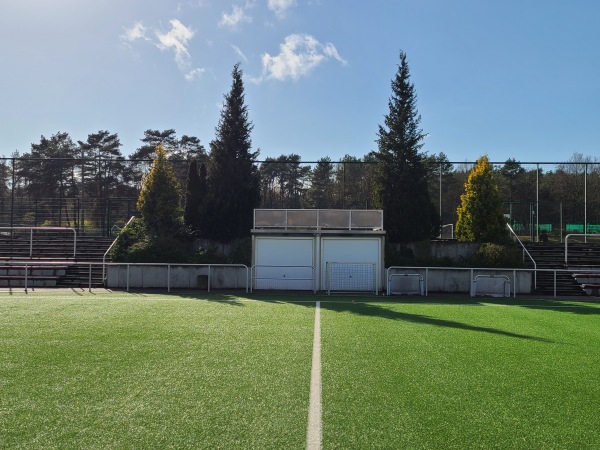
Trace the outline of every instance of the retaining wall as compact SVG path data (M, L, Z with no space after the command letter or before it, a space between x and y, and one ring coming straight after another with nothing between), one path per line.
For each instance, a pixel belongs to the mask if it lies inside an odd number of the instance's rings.
M107 276L106 287L118 289L135 288L152 288L193 289L208 290L209 275L210 271L210 289L245 289L248 273L245 267L200 266L192 265L140 265L112 264L107 266ZM516 294L531 294L533 289L533 271L524 270L496 269L442 268L407 268L394 269L394 273L407 273L420 274L426 281L426 288L428 292L440 292L469 294L471 290L471 281L478 275L496 275L507 276L510 282L512 295L516 290ZM488 280L482 279L477 283L486 284Z
M107 271L106 287L119 289L132 288L165 288L169 287L175 289L196 289L207 290L210 276L210 289L245 289L248 274L245 267L189 265L137 265L131 264L129 265L108 265Z
M486 275L507 276L511 286L511 294L516 290L516 294L530 294L533 290L533 271L524 270L498 269L443 268L401 268L389 273L405 273L420 274L426 280L427 292L470 293L471 289L471 281L478 275ZM481 283L487 283L484 279Z

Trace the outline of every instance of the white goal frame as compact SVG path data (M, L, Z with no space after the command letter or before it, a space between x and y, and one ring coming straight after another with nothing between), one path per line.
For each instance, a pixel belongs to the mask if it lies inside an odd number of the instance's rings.
M473 278L471 289L471 297L480 296L503 297L510 297L511 293L511 285L509 277L504 275L478 275ZM488 287L488 290L484 291L484 287ZM482 289L479 289L480 285ZM489 289L490 286L493 289Z
M387 296L396 295L417 295L424 296L424 279L422 275L417 273L395 273L388 275L387 292ZM401 287L403 287L403 280L416 280L417 289L409 289L411 288L392 290L393 281L396 277L401 283Z
M377 264L370 262L326 262L326 282L327 294L330 295L332 291L340 293L347 292L371 292L377 295L379 279L378 281Z

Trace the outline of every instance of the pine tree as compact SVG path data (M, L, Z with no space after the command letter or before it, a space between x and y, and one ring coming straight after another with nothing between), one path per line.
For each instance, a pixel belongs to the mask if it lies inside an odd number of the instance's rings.
M259 206L260 190L258 173L254 162L259 152L251 152L251 140L250 136L253 126L248 117L248 109L245 103L244 88L242 78L243 73L236 63L232 72L233 81L230 92L226 95L219 123L216 129L216 137L210 144L211 151L208 161L208 192L204 216L206 220L204 227L207 237L224 242L248 236L253 222L253 209Z
M143 181L137 204L137 208L150 235L154 237L161 237L175 235L180 232L183 219L183 211L180 205L181 196L179 183L174 174L171 166L167 159L165 150L160 144L156 149L156 155L150 171Z
M458 220L456 226L456 237L462 241L472 241L480 243L489 242L503 242L507 237L506 222L502 212L502 204L497 185L488 157L485 155L477 160L476 164L469 174L464 193L461 196L461 205L457 208Z
M395 78L391 81L392 93L389 102L389 112L385 117L385 126L379 126L378 137L378 151L374 154L379 163L377 171L373 203L384 210L384 225L388 238L393 242L408 242L431 237L437 226L437 216L429 195L427 179L428 173L422 156L419 152L423 145L425 135L420 127L420 116L417 111L414 85L410 81L410 74L405 52L400 52L400 63Z
M313 169L310 175L310 186L307 192L307 202L310 208L322 209L331 208L333 207L334 199L334 166L329 157L324 157L319 159L316 165Z
M206 168L202 162L199 172L197 159L193 159L189 166L186 188L185 200L184 219L185 224L193 230L201 230L201 221L202 215L201 207L206 195Z

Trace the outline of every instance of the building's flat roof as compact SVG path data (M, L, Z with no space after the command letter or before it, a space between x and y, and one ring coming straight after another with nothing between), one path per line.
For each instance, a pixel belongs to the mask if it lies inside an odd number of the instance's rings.
M254 225L253 232L260 230L292 230L296 232L303 230L317 230L322 231L333 230L337 232L344 231L354 231L383 232L383 210L356 210L334 209L254 209Z

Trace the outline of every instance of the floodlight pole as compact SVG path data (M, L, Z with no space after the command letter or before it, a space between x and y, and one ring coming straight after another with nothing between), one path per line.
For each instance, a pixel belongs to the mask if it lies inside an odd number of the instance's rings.
M439 169L439 208L440 228L440 237L442 237L443 226L442 215L442 162L440 162Z
M587 168L588 164L586 163L585 162L584 171L584 223L584 236L585 234L584 240L587 244Z
M15 159L13 156L12 161L12 173L11 194L11 206L10 217L11 237L13 234L12 228L14 225L14 209L15 187L15 180L16 182L15 173Z
M539 242L539 163L537 163L536 166L536 241Z

